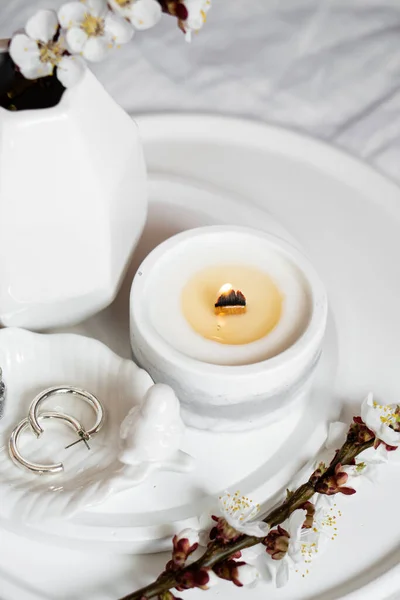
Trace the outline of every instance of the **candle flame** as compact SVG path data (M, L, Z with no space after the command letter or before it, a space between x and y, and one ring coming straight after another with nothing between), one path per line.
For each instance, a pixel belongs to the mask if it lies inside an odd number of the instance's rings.
M222 285L218 293L218 296L228 294L233 288L232 284L230 283L225 283L227 284Z

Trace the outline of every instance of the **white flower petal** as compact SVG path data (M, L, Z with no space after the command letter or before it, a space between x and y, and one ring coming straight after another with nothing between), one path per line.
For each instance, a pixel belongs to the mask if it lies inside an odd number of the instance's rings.
M382 425L380 432L379 439L380 439L385 443L392 446L399 446L400 444L400 432L397 432L388 426L384 425Z
M203 18L199 15L192 15L194 16L189 16L187 20L185 21L185 25L189 30L193 31L197 31L201 29L204 23L204 22Z
M335 496L335 495L330 496L328 495L322 494L318 494L315 503L314 502L316 509L326 510L324 511L326 511L333 507L336 501Z
M300 536L301 530L304 523L307 515L307 511L303 509L295 510L289 518L287 527L283 524L283 528L287 530L290 535L290 540L289 547L290 549L290 545L298 541Z
M218 511L212 510L210 515L210 511L202 513L198 519L199 540L199 544L204 547L206 547L209 541L209 535L210 531L214 526L217 523L211 518L211 514L214 514Z
M70 2L65 4L59 9L58 14L58 18L60 23L63 28L68 29L79 26L83 21L87 12L87 7L81 2Z
M51 63L43 63L39 61L36 66L32 66L25 68L21 68L21 74L27 79L35 79L48 76L52 74L54 68Z
M113 46L108 38L101 36L89 38L86 43L83 50L83 56L86 60L94 62L98 62L105 58L108 53Z
M361 406L361 417L364 423L371 429L375 432L375 429L380 426L379 411L375 410L373 403L373 394L370 392L363 402Z
M24 34L17 34L12 38L9 49L9 53L14 63L21 69L29 69L33 66L37 65L40 61L39 60L40 52L37 43Z
M66 39L67 45L71 53L77 54L83 52L83 51L88 40L88 36L85 31L78 27L73 27L66 32Z
M261 544L257 544L248 548L244 548L241 552L242 552L242 559L247 563L253 564L261 555L263 558L266 556L265 546Z
M185 22L185 27L197 31L202 28L205 22L206 18L206 14L211 6L211 2L207 0L186 0L185 3L188 12L188 16Z
M215 523L210 514L210 511L207 511L202 513L201 514L199 518L198 517L199 529L210 529ZM211 512L211 514L215 514L217 511L215 510Z
M362 405L362 410L363 408L364 407L373 408L374 399L373 394L372 392L369 392Z
M190 546L192 546L199 543L199 532L192 528L188 528L181 531L181 532L177 534L177 540L186 539L189 541Z
M261 521L256 521L252 522L247 522L244 524L238 524L237 522L229 523L230 525L240 532L250 536L265 537L269 532L270 528L268 524Z
M238 575L237 578L240 583L245 586L248 586L255 583L259 579L260 575L256 567L249 564L245 564L238 567L237 568Z
M133 0L131 3L124 5L126 6L122 6L115 0L109 0L109 4L112 9L115 13L119 14L125 18L129 18L132 8Z
M251 564L256 568L262 581L271 582L271 571L275 572L276 565L272 565L271 562L275 563L277 561L272 561L265 551L265 546L259 544L250 548L247 548L242 551L242 558L247 564Z
M290 557L294 563L300 563L304 562L304 558L302 552L301 545L297 543L297 547L293 547Z
M73 86L77 84L81 79L85 70L85 64L83 60L76 56L64 56L61 60L57 66L57 77L64 87L68 88Z
M289 561L286 556L281 560L275 562L279 562L276 572L275 580L275 584L277 588L283 587L288 583L289 577Z
M211 0L185 0L186 4L190 6L191 4L195 4L200 2L201 6L201 11L205 13L206 13L210 10L211 6Z
M128 14L126 15L137 30L145 30L150 28L157 24L160 21L162 13L161 5L155 0L138 0L132 4Z
M382 425L381 418L380 420L381 415L380 411L373 408L369 409L367 414L365 423L373 432L378 433Z
M107 1L105 0L85 0L85 3L89 9L90 12L93 16L98 17L104 17L106 14L108 9L107 8Z
M30 38L46 43L52 40L58 28L58 21L56 13L51 10L40 10L27 21L25 28L26 33Z
M386 449L385 445L381 444L377 449L369 448L362 453L358 458L358 462L363 462L367 464L380 464L387 463L389 459L389 453Z
M363 470L357 470L355 465L353 465L341 466L341 471L345 472L348 476L348 479L345 485L346 487L350 487L356 490L358 490L362 484L363 479L366 474Z
M130 23L123 18L116 15L109 11L105 18L105 30L107 34L111 37L116 44L123 44L129 42L133 36L134 31Z
M334 422L329 424L328 435L324 446L328 449L332 449L336 450L342 446L346 439L346 435L349 428L347 424L340 422Z

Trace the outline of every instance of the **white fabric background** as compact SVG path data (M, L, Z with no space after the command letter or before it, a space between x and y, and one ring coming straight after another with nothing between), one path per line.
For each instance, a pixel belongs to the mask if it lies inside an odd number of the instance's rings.
M126 110L137 112L166 111L194 111L225 113L259 119L303 131L339 146L371 163L400 182L400 0L214 0L208 22L200 34L195 36L191 45L185 42L173 19L165 15L160 24L150 31L137 33L133 41L104 63L95 66L94 70L107 89ZM0 37L7 37L22 25L37 8L57 8L63 0L0 0Z

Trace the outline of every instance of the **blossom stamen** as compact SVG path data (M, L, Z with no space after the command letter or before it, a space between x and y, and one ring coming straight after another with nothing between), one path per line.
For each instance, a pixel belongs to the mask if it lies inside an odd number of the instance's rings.
M65 50L64 49L59 42L50 42L46 44L38 42L39 52L39 58L42 63L49 63L55 66L59 63Z

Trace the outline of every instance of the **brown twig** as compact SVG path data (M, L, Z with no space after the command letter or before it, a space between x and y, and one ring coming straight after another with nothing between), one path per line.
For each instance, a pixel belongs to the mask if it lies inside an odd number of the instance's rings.
M147 600L160 597L163 593L176 587L184 574L200 568L212 568L230 557L237 552L258 544L265 538L243 535L234 541L227 543L216 542L210 543L204 554L195 562L176 571L162 573L157 580L145 587L124 597L120 600ZM352 465L357 455L374 445L374 439L361 443L357 441L351 441L350 434L342 447L336 454L326 471L317 477L312 477L291 494L283 503L274 509L263 519L272 527L282 523L296 510L304 505L317 491L316 487L321 488L321 484L328 481L334 475L337 465Z

